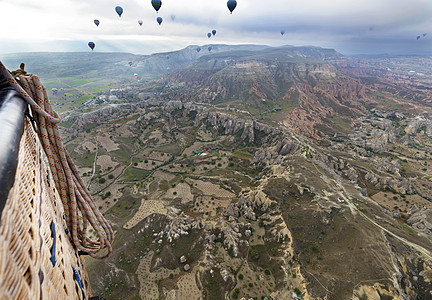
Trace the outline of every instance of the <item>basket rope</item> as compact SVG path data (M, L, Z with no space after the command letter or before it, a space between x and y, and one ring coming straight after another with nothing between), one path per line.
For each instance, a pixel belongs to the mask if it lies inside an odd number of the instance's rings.
M78 250L88 253L91 257L98 258L104 258L110 255L112 251L112 243L114 236L112 229L97 207L89 192L81 178L77 169L72 159L66 150L61 140L59 130L57 125L61 120L59 116L53 111L45 89L38 76L34 75L27 75L24 69L24 64L21 64L21 69L14 71L12 76L3 64L0 61L0 73L7 81L26 101L31 106L38 128L37 133L48 160L54 182L62 201L67 225L70 230L73 241ZM88 222L96 233L97 239L88 238L87 233ZM80 224L79 215L82 215L82 224ZM19 84L15 78L18 78Z

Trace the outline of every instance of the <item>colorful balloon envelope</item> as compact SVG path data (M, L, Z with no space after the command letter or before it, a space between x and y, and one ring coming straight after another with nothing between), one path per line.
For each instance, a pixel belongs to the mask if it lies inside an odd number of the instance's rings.
M132 66L133 62L128 62L129 66Z
M99 20L95 19L94 22L96 26L99 26L100 22Z
M212 51L212 47L210 45L208 48L209 53L210 52Z
M161 25L161 24L163 21L164 20L160 17L159 17L156 19L159 25Z
M89 42L88 45L88 46L91 48L92 52L95 47L95 43L93 42Z
M138 23L141 27L143 25L143 21L142 20L138 20Z
M207 34L208 38L211 38L212 34L210 33Z
M212 30L213 37L214 36L216 35L216 30Z
M201 48L199 47L197 47L196 51L199 53L201 50Z

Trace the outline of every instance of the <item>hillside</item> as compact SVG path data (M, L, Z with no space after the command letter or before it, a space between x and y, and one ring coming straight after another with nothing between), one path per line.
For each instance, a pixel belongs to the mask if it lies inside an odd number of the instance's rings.
M21 62L25 62L30 73L38 74L42 79L49 80L65 77L100 78L108 79L123 78L132 78L133 73L137 73L144 78L151 79L170 72L177 71L186 67L200 57L209 54L208 46L212 46L212 53L235 50L243 51L254 50L262 50L268 46L252 45L202 45L202 51L198 52L196 50L198 46L189 46L181 50L163 53L159 53L150 55L136 55L128 53L74 52L68 52L60 53L54 52L32 53L19 53L2 55L1 59L4 64L11 69L16 69ZM132 66L127 65L129 61L133 62Z
M147 299L185 299L193 296L199 299L236 299L247 298L288 299L294 293L307 299L398 299L402 297L426 297L431 289L432 259L430 255L432 233L429 221L432 209L431 180L432 170L427 162L431 147L432 121L414 119L377 111L365 118L356 119L349 140L340 139L330 140L328 146L322 147L288 130L262 123L246 114L190 103L122 99L123 103L100 108L88 113L71 116L63 129L69 151L80 164L80 170L100 208L113 225L116 232L113 255L105 261L87 260L93 290L106 298ZM406 135L400 135L400 127L405 128ZM404 144L409 134L411 142Z
M361 61L345 57L333 50L314 47L287 47L271 48L258 51L234 51L208 55L199 59L189 67L176 73L166 75L159 81L162 87L165 99L170 100L184 99L201 103L208 103L222 107L233 107L240 110L246 110L258 118L276 121L298 132L314 138L319 138L326 134L345 133L351 118L365 114L368 110L374 107L380 109L389 104L394 110L415 112L411 100L416 98L424 104L431 101L431 92L427 86L430 75L426 74L423 82L419 81L423 73L419 72L414 80L409 78L408 73L395 72L390 69L384 71L370 60L363 63L363 68L360 67ZM424 61L430 64L431 59L426 57ZM387 76L378 77L385 71ZM405 58L406 62L412 58Z
M431 57L346 58L335 50L312 47L294 47L234 46L213 45L216 53L198 55L193 47L168 54L162 53L135 59L132 67L128 67L129 54L115 54L120 63L109 65L109 54L76 54L74 60L64 53L52 56L53 64L45 69L39 53L29 62L40 71L63 76L44 81L49 89L60 82L65 90L49 96L63 114L60 130L67 149L100 209L112 225L115 233L112 256L102 261L85 257L93 293L108 299L335 299L428 299L432 297L432 129L431 108L432 74L427 68L432 62ZM182 68L175 72L141 80L123 78L120 73L155 64L154 75L175 60ZM93 66L101 78L79 70L87 65L84 56L93 55L98 58ZM87 235L95 235L90 228Z

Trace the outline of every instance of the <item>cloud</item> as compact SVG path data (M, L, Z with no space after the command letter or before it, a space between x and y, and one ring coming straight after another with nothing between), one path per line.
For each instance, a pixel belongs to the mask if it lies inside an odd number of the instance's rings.
M426 54L432 51L432 33L413 44L412 39L432 28L432 2L428 0L355 0L351 1L341 0L308 0L298 1L276 0L271 1L257 0L238 0L238 5L233 14L229 13L225 0L164 0L161 10L157 14L152 7L150 0L94 0L90 1L78 0L40 0L30 2L26 0L1 1L3 10L7 12L0 20L0 53L27 51L87 51L87 41L94 41L97 46L96 51L119 51L146 54L153 52L173 50L192 44L219 43L249 43L275 45L291 44L331 47L346 53L372 53L394 51L392 52ZM114 10L118 4L124 8L122 18L118 17ZM217 35L208 40L206 33L217 28ZM160 27L156 21L157 16L163 17L164 21ZM100 26L96 27L93 22L94 18L100 20ZM145 22L141 28L138 24L138 18ZM282 28L287 32L283 37L279 33ZM173 13L176 17L174 21L169 18Z

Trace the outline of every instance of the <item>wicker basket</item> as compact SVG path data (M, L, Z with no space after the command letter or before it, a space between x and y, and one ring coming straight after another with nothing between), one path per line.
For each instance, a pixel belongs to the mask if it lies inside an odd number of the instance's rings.
M26 120L24 133L21 140L18 165L14 185L9 194L8 200L2 214L0 222L0 299L87 299L90 292L88 277L83 263L69 238L68 230L63 215L63 206L52 180L50 181L38 139L30 123Z

